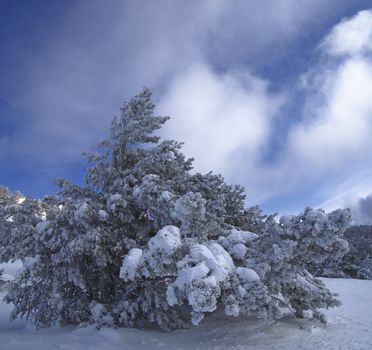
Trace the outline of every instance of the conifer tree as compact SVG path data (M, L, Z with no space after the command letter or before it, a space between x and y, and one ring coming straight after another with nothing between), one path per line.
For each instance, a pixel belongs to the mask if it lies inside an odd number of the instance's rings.
M48 326L52 324L82 324L140 326L150 321L165 330L184 326L188 321L198 325L205 315L216 310L218 303L223 304L227 315L248 315L269 322L282 317L282 310L285 306L299 316L311 312L320 319L319 308L338 305L328 288L306 271L307 264L315 259L323 259L330 254L342 255L345 251L345 242L338 236L348 224L349 211L338 211L329 214L309 209L299 216L283 218L279 225L271 216L267 217L256 207L246 209L244 205L244 188L227 185L221 175L192 173L192 159L186 159L181 150L182 144L175 141L161 141L156 133L169 117L156 116L149 88L144 90L122 106L120 117L113 120L109 138L101 143L98 153L85 153L92 166L88 169L84 186L74 185L64 179L56 180L61 189L58 196L30 203L26 242L21 241L17 257L25 261L24 269L10 285L6 300L16 305L12 317L27 316L38 326ZM4 261L9 257L5 249L0 255ZM17 223L19 238L24 234Z

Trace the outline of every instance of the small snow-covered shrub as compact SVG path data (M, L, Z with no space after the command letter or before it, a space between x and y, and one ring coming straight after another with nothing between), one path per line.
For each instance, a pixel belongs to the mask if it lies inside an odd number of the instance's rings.
M21 204L14 204L14 196L6 191L0 209L4 215L1 223L0 260L21 259L25 262L23 271L10 283L6 299L15 306L12 316L26 317L39 327L55 324L82 324L140 326L150 321L163 329L182 327L189 322L197 325L206 314L213 312L222 304L227 315L234 316L241 315L254 316L266 323L281 318L284 307L302 317L312 315L321 319L318 309L339 304L329 290L306 270L309 266L330 256L341 256L346 251L347 243L338 235L348 226L349 211L337 211L327 214L318 210L307 209L299 216L283 217L278 224L272 216L264 216L258 207L244 208L245 193L242 187L228 185L220 175L191 173L193 159L186 159L181 150L182 144L175 141L161 141L154 133L169 118L155 115L150 90L145 90L122 107L120 117L113 121L109 138L101 143L101 153L85 153L92 165L87 173L85 186L76 186L63 179L56 180L61 189L58 196L36 201L28 198Z

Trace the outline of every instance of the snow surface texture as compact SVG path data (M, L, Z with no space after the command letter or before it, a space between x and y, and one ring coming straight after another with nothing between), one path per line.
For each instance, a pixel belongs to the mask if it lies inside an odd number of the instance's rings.
M301 320L297 321L291 318L286 318L269 326L265 326L257 322L235 317L228 318L222 313L209 315L198 327L166 333L153 330L144 330L119 328L115 329L103 328L98 330L93 327L81 328L68 327L62 328L53 327L36 331L24 321L9 322L8 318L12 307L0 301L0 349L13 350L63 350L76 350L80 349L93 350L104 349L108 350L161 349L212 349L216 350L229 349L239 350L252 349L261 350L266 349L372 349L372 300L371 295L372 281L364 280L340 279L323 279L329 289L340 294L343 306L325 311L329 322L325 327L312 320ZM20 266L5 265L5 274L12 275ZM1 298L5 293L0 293Z

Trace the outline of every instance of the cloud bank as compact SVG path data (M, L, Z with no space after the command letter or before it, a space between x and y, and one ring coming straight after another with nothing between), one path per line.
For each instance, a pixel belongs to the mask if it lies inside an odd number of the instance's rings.
M22 85L18 86L13 98L13 108L24 117L13 133L2 138L2 145L14 154L41 164L59 163L61 158L67 161L77 158L80 150L93 145L105 129L124 99L131 97L144 85L153 87L159 98L172 80L201 61L211 70L242 66L245 60L257 61L269 52L274 42L280 42L283 47L311 22L311 15L320 13L326 6L320 1L314 1L310 6L306 0L302 2L310 14L306 15L296 0L280 4L273 0L260 5L244 1L227 2L223 1L200 1L181 2L167 1L111 2L109 7L100 1L77 1L60 24L48 29L53 32L47 36L48 40L24 62ZM260 18L271 18L265 24ZM255 40L258 32L261 40ZM7 153L3 151L2 156L6 157Z
M333 28L329 35L324 39L319 47L322 51L324 68L312 74L311 78L316 81L314 85L319 92L315 94L314 107L310 108L317 117L306 126L301 126L294 131L294 138L306 157L311 160L320 175L331 177L334 185L329 184L327 207L331 207L353 205L360 196L364 196L372 190L372 158L370 157L372 125L372 11L362 11L350 19L345 19Z
M261 3L246 1L203 1L177 2L171 1L111 2L109 6L99 1L79 1L73 6L61 25L53 28L52 38L25 64L24 83L13 98L18 113L26 116L12 133L0 136L0 158L4 163L13 159L33 170L41 173L68 167L80 158L80 150L93 148L99 139L105 136L105 130L124 99L138 92L143 85L154 87L159 112L173 117L163 131L163 136L185 142L185 154L195 157L195 171L206 172L210 170L221 173L231 182L244 184L248 193L248 204L267 203L280 199L280 210L308 205L321 206L328 208L351 205L371 192L372 161L370 157L372 124L372 11L363 11L322 32L324 36L320 41L307 34L329 25L331 13L334 19L344 6L338 1L266 1ZM300 67L303 71L290 71L305 48L300 42L310 41L315 50L311 60ZM274 82L269 73L274 71L282 78ZM287 73L292 75L286 80L282 77Z
M351 181L354 188L356 179L372 167L369 154L371 148L372 116L372 63L370 55L372 24L372 11L362 11L352 18L344 20L335 26L319 45L317 62L298 78L297 86L304 98L304 104L298 107L300 118L293 122L281 136L281 149L268 151L276 155L268 163L264 158L270 144L270 140L277 131L278 123L289 117L280 115L282 105L291 98L290 91L279 93L269 93L268 87L270 83L244 70L219 74L204 65L193 66L175 78L160 102L160 110L173 115L173 121L167 130L168 134L186 142L185 150L188 155L197 155L196 166L197 170L207 171L213 169L226 174L229 179L246 185L251 203L262 202L270 198L306 187L311 192L319 191L319 197L328 199L317 204L314 198L312 204L332 209L338 205L345 206L352 204L350 193L341 198L340 185ZM364 189L353 192L354 196L371 189L372 182L363 179Z
M353 219L353 220L355 224L364 225L371 225L372 223L372 194L370 194L364 198L361 198L356 205L352 207Z

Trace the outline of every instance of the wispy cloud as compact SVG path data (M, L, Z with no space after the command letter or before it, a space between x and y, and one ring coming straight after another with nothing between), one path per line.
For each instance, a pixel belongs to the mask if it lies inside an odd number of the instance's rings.
M290 191L297 191L305 188L318 193L318 197L326 194L328 208L331 203L346 206L350 203L350 191L340 191L340 185L347 183L354 188L354 200L359 195L371 191L372 181L363 181L364 188L360 189L361 183L356 180L372 170L372 160L370 156L372 125L372 61L371 54L372 37L368 33L372 32L372 11L363 11L355 16L336 25L320 44L318 61L299 80L304 101L299 112L303 117L294 123L289 128L285 146L281 151L276 163L262 168L258 167L257 182L260 188L269 188L265 196L274 196ZM353 39L361 30L361 36L356 46Z

